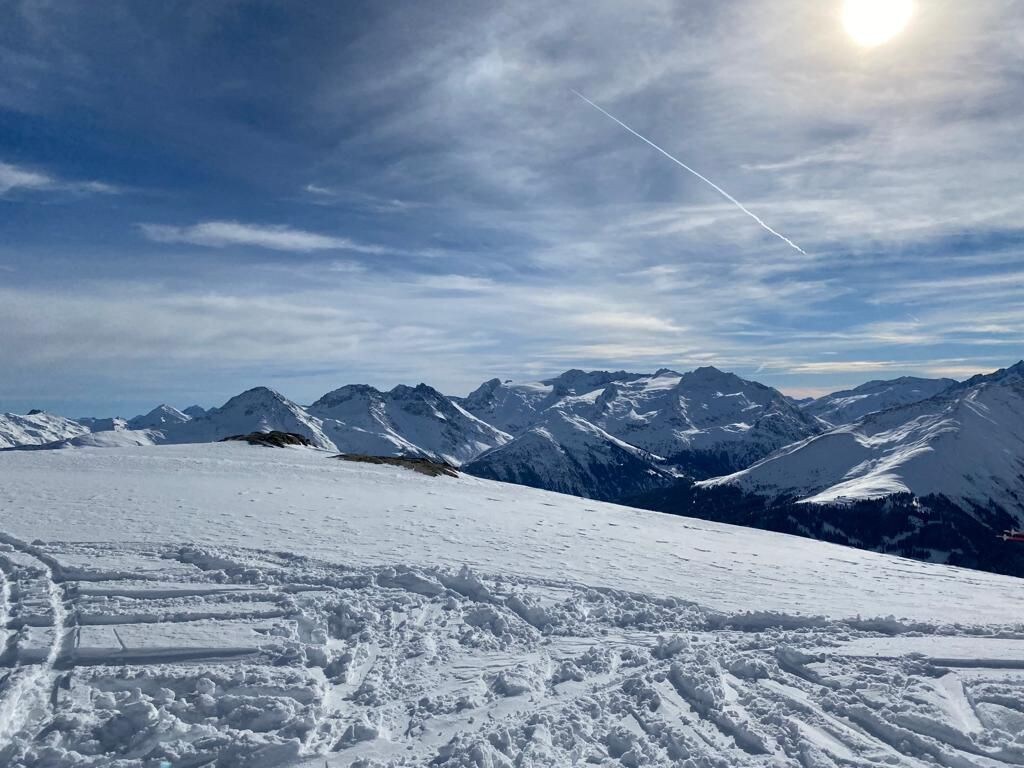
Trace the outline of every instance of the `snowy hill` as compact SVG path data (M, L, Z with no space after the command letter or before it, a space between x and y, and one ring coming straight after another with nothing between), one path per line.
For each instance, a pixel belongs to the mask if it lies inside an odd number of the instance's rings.
M341 452L388 455L397 454L436 456L457 466L496 446L502 445L510 440L510 436L475 417L459 405L427 385L421 384L415 387L398 386L385 393L365 385L350 385L328 393L308 408L309 413L323 421L324 430Z
M259 432L277 431L297 433L307 438L318 447L330 450L335 450L334 443L325 435L320 420L312 416L296 404L279 393L266 387L257 387L237 395L218 408L212 408L201 415L183 422L165 424L161 429L164 436L163 441L171 443L191 443L214 442L230 436Z
M869 414L892 408L915 403L932 397L959 383L952 379L930 379L911 377L903 377L893 380L868 382L853 389L833 393L804 404L805 410L830 425L835 426L852 423Z
M119 448L145 446L152 446L165 442L163 433L156 430L145 429L139 430L115 429L89 432L71 437L41 444L24 444L6 450L30 451L35 450L56 450L74 448Z
M145 415L139 415L127 421L127 427L132 430L163 429L190 421L192 417L166 404L161 404Z
M462 476L431 478L398 468L339 462L313 450L270 450L241 443L0 453L5 513L0 529L0 633L5 671L0 687L0 764L52 768L161 765L282 767L545 766L792 768L971 766L1023 765L1024 627L1016 607L1024 601L1024 581L864 552L805 539L631 509Z
M1008 369L976 377L926 400L872 414L851 425L843 426L793 445L738 473L708 481L707 486L732 484L759 495L794 495L808 502L828 503L849 499L873 499L906 492L917 496L940 495L962 505L996 505L1016 513L1023 523L1024 519L1024 361Z
M34 411L26 415L8 414L0 414L0 449L25 445L39 445L75 437L90 432L88 427L76 421L41 411Z
M547 410L543 420L531 427L507 444L489 451L465 466L466 471L481 477L520 484L588 498L614 499L643 492L672 481L671 474L658 466L662 459L618 439L582 418L558 409Z

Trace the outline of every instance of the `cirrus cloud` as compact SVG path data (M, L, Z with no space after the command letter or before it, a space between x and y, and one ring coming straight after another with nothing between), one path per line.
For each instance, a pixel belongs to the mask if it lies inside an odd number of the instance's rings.
M296 229L283 225L268 225L250 224L234 221L207 221L188 226L176 226L146 223L138 225L143 234L152 241L163 243L181 243L218 248L233 246L253 246L271 250L304 253L319 251L343 250L367 254L384 254L391 251L385 247L357 242L348 238L328 235Z

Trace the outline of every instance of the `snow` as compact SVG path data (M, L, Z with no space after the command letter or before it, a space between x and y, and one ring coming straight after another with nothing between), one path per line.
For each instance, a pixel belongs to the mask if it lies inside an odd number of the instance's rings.
M165 443L197 443L218 441L227 437L257 432L279 431L299 434L310 440L315 446L330 450L336 449L334 443L325 435L322 423L299 406L276 391L263 387L257 387L233 397L223 405L183 422L169 424L161 430Z
M243 765L248 766L553 766L595 764L613 766L1004 766L1024 763L1024 623L1024 581L880 555L797 538L652 513L463 476L431 478L392 467L338 462L323 451L220 443L0 453L0 610L8 635L0 694L0 764L35 766Z
M804 405L805 410L830 425L840 425L852 423L872 413L919 402L930 398L955 386L957 382L951 379L929 379L913 377L904 377L892 380L868 382L851 390L836 392L809 402Z
M660 485L681 472L707 474L745 466L788 444L821 431L820 424L775 390L708 366L682 375L664 368L651 375L642 374L570 371L554 379L532 384L516 384L495 379L485 384L461 402L467 409L516 435L512 442L491 451L466 466L468 470L490 478L508 480L594 498L619 499L651 489L661 477ZM555 435L557 447L538 441L539 435Z
M667 472L653 467L661 459L618 439L582 418L558 407L546 411L542 420L510 442L485 453L466 465L466 470L480 477L518 483L588 498L614 498L640 493L667 483L672 478Z
M42 412L34 412L27 415L20 415L8 413L0 414L0 449L23 445L40 445L89 433L89 428L82 424L58 415Z
M127 422L128 428L133 430L160 429L171 425L184 423L190 421L191 416L169 405L161 404L147 414L134 417Z
M427 385L421 384L416 387L399 386L386 393L364 385L346 386L325 395L308 408L309 415L322 420L324 430L338 450L351 453L424 455L438 457L457 465L472 459L487 450L512 440L509 435L477 418L459 405Z
M539 467L549 473L539 484L576 491L649 480L666 453L727 447L739 457L781 449L746 471L717 480L821 502L907 491L1018 505L1024 458L1024 364L923 398L920 382L875 382L831 400L834 409L892 406L818 436L811 416L771 389L710 368L650 375L573 371L540 383L488 382L464 400L446 398L429 387L342 387L305 409L270 389L252 389L209 411L161 406L136 419L76 423L46 414L0 417L0 441L74 449L0 452L0 766L244 766L641 766L699 768L738 766L1001 766L1024 765L1024 580L891 557L767 532L653 513L467 476L429 478L400 468L335 461L332 451L427 453L472 466L489 462L522 483ZM276 449L210 440L271 428L304 434L318 449Z
M736 474L707 481L707 485L733 484L767 495L794 494L811 503L827 503L858 498L879 498L896 493L909 492L921 496L939 493L956 502L985 506L992 501L1024 519L1024 498L1019 481L1024 471L1024 363L1008 369L976 378L931 398L871 415L854 424L843 426L792 445Z

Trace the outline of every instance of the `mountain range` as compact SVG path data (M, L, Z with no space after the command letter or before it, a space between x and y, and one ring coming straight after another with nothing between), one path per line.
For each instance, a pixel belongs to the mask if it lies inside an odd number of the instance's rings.
M553 378L530 382L489 380L465 397L450 397L425 384L382 391L366 385L346 385L303 407L268 387L251 388L215 408L161 406L135 418L69 418L43 413L0 416L0 448L40 448L210 442L259 430L300 433L318 448L335 452L436 457L471 474L600 500L625 502L663 511L772 528L923 558L988 567L995 533L1024 522L1024 362L968 380L905 378L874 382L812 400L797 401L772 388L708 366L682 373L663 368L652 374L571 370ZM1024 572L1024 563L999 556L997 569Z

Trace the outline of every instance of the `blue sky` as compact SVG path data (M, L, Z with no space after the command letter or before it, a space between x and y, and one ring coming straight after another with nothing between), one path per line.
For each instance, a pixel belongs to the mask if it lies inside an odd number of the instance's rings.
M799 395L905 374L961 377L1010 364L1024 355L1024 154L1024 6L1014 0L920 0L909 28L886 46L860 49L842 31L838 0L666 0L486 3L474 2L34 2L0 5L0 410L50 409L68 414L133 414L159 403L213 405L254 384L270 385L302 403L344 383L427 383L460 395L489 377L536 378L572 367L647 370L714 364ZM573 96L577 89L722 186L808 253L788 249L710 189Z

